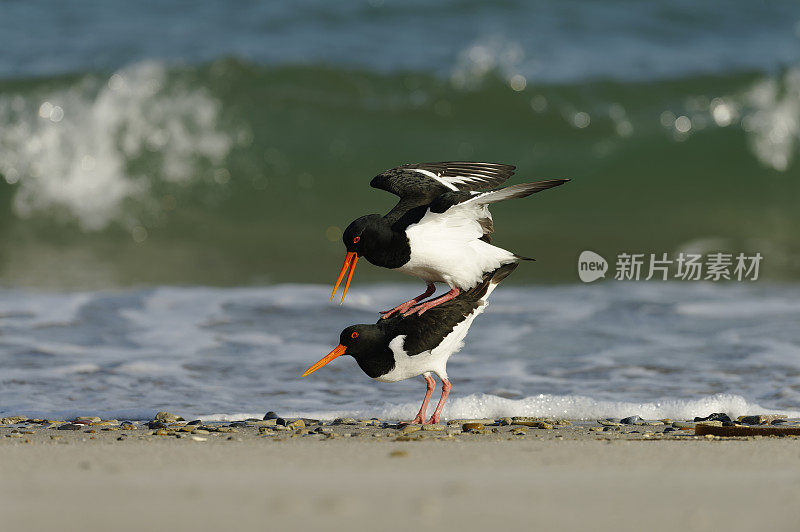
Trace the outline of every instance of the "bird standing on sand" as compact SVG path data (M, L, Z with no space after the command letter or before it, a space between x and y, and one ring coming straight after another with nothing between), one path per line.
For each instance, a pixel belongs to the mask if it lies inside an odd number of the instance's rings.
M344 230L343 239L347 253L332 294L333 298L349 267L349 271L342 295L343 302L359 258L363 256L374 265L392 269L421 278L428 284L424 293L387 311L381 312L386 319L395 314L423 313L456 297L463 290L469 290L482 280L484 275L504 265L530 260L498 247L491 245L492 219L488 206L499 201L522 197L566 183L569 179L558 179L515 185L495 190L485 190L500 185L513 175L515 167L511 165L479 162L439 162L405 165L383 172L372 179L370 186L388 191L400 197L396 206L384 216L373 214L356 219ZM451 289L445 295L419 304L435 292L434 282L445 282Z
M427 423L438 423L443 407L451 389L446 369L448 358L460 350L469 328L475 318L486 308L488 297L497 285L518 266L515 262L500 267L484 276L482 281L469 290L433 308L425 315L418 314L406 316L398 315L388 319L380 318L376 324L364 324L349 326L341 332L339 345L326 356L310 367L302 376L307 376L343 354L352 355L360 367L369 377L384 382L394 382L423 374L427 384L427 390L419 412L411 423L424 424L429 401L436 384L430 373L436 373L442 382L442 394L433 414Z

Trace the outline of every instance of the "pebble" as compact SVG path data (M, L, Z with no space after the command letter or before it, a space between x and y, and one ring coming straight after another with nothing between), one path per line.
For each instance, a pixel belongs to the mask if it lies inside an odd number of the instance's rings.
M79 430L83 428L83 426L79 424L67 423L61 425L57 427L57 430Z
M520 427L518 428L512 429L511 433L514 435L525 435L527 434L527 430L524 428Z
M484 424L475 421L471 421L462 424L462 432L475 431L481 431L485 429Z
M694 420L695 422L706 421L717 421L724 422L722 421L732 422L731 418L725 413L713 413L708 416L704 417L695 417Z
M5 424L15 424L23 422L28 420L29 419L25 416L11 416L7 417L4 417L0 419L0 423Z
M158 412L154 418L154 421L160 421L166 423L173 423L177 421L185 421L185 419L175 414L170 413L165 411L160 411L162 412Z
M620 419L620 423L626 425L633 425L645 421L638 415L634 415L624 418Z
M307 425L305 423L302 419L298 419L298 420L288 423L286 426L290 428L295 429L303 428Z
M784 422L787 416L783 415L769 414L761 414L763 415L741 416L738 419L739 422L751 425L758 425L770 423L774 423L776 421Z
M357 419L351 418L336 418L332 423L332 425L357 425L358 423Z
M265 414L263 420L275 420L279 418L279 417L275 412L271 411L270 411Z
M618 426L622 426L622 423L617 422L612 420L602 419L598 419L597 421L600 425L608 427Z
M719 420L710 420L708 421L703 421L696 424L697 425L707 426L722 427L723 425L723 421Z
M405 457L409 455L408 451L404 450L394 450L389 453L389 457L397 458L400 457Z
M204 435L210 434L210 431L208 430L198 428L193 430L192 429L192 434L206 434Z
M192 436L192 440L200 442L207 441L207 438L199 436Z
M506 418L501 418L499 421L500 425L505 426L511 425L513 422L512 418L508 417L504 417Z
M75 423L84 422L89 423L100 422L102 421L100 417L94 416L81 416L76 418L72 421Z
M439 424L427 424L422 426L422 430L425 431L445 431L446 429L447 428L443 425Z
M419 425L413 424L408 424L410 425L406 425L400 429L401 432L407 434L413 433L421 430L423 428Z

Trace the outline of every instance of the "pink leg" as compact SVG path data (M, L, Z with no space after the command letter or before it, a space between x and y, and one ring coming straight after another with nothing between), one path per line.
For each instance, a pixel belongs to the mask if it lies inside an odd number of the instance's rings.
M435 424L439 422L441 413L445 402L450 392L451 388L451 382L447 379L442 379L442 393L440 399L432 416L428 422L430 424Z
M425 417L430 398L435 387L435 382L433 378L428 374L423 374L424 377L427 383L427 389L426 394L424 398L419 412L415 418L411 422L411 424L424 424Z
M413 306L422 300L428 297L436 291L434 283L427 283L426 291L422 294L394 308L387 311L381 311L382 318L388 318L397 312L402 314L404 313Z
M451 290L447 293L440 297L418 305L403 315L408 316L418 312L421 315L428 310L456 297L460 294L460 289L456 287Z

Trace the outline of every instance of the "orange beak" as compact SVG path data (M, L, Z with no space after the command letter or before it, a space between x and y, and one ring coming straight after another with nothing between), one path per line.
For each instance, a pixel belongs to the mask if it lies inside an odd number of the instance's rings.
M331 301L332 301L337 290L349 266L351 267L344 288L340 304L343 303L355 270L356 264L359 258L356 252L347 252L343 265L334 287L331 297Z
M320 368L327 364L336 358L345 353L346 349L346 346L340 344L336 348L323 358L306 370L302 375L302 378L314 372Z

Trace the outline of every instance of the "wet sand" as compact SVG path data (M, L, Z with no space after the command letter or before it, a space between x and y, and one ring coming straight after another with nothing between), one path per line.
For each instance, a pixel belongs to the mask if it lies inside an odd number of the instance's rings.
M123 431L119 425L87 425L75 430L59 430L57 424L24 424L0 429L0 510L6 530L183 530L222 527L232 530L306 529L317 527L333 530L517 529L566 530L796 530L800 516L800 438L725 438L695 435L690 429L661 433L666 426L613 426L605 430L595 422L538 428L515 425L486 425L476 433L464 433L461 422L435 431L403 432L402 425L320 425L278 430L255 421L250 424L205 424L205 429L174 423L153 430L140 424Z

